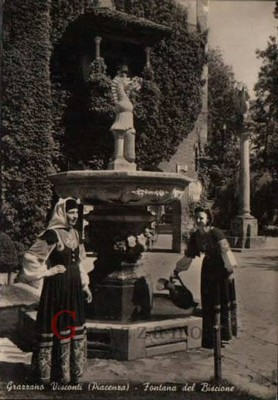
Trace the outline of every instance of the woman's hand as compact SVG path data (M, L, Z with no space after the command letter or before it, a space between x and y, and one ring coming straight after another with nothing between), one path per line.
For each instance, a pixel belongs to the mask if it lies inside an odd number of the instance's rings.
M170 276L174 278L178 277L179 273L179 271L178 271L175 269L174 268L172 275Z
M91 303L92 301L92 295L91 290L90 290L88 285L86 285L83 289L83 290L86 294L86 299L87 303Z
M228 280L231 281L234 279L234 274L232 271L228 276Z
M53 267L48 270L47 271L46 275L44 275L48 277L63 273L67 270L66 269L64 265L57 265Z

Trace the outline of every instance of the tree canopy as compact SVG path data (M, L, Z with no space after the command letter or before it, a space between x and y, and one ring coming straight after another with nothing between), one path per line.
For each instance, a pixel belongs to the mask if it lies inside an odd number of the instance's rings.
M236 111L235 98L235 81L233 72L231 67L225 64L221 51L218 49L209 49L208 56L208 64L209 68L208 79L208 143L206 147L206 154L210 160L210 166L209 170L210 180L209 197L216 195L217 188L229 179L234 173L235 168L238 163L238 152L237 145L238 135L235 118Z
M265 49L257 51L257 55L262 61L262 65L260 69L255 89L256 98L251 108L252 117L253 121L252 125L253 159L253 170L256 174L254 181L254 193L253 197L254 213L259 220L261 226L274 225L278 226L278 214L277 210L278 198L278 98L278 45L277 36L270 36ZM274 12L274 17L278 20L278 2L276 1ZM278 231L276 228L276 236Z
M238 134L236 123L235 80L232 68L224 62L221 50L218 48L210 48L208 52L208 141L205 151L205 161L199 171L199 176L205 185L206 197L213 202L213 207L217 226L224 228L229 228L230 221L237 211L237 198L238 194L235 189L236 185L239 155Z
M208 119L208 154L219 164L223 163L223 168L234 169L237 158L237 153L232 157L230 153L230 146L234 147L239 135L236 117L236 93L234 73L231 66L225 64L220 49L209 49L208 63L209 63L208 98L208 106L209 110Z
M265 50L258 50L257 55L262 61L262 65L260 69L257 82L255 88L256 99L252 108L252 115L254 123L253 128L254 133L253 138L256 150L256 168L258 171L269 170L277 179L278 163L278 45L277 36L270 36ZM274 14L276 19L278 19L277 2Z
M239 147L237 129L234 118L235 112L235 100L234 77L231 67L225 65L220 49L209 49L209 90L208 94L209 108L209 115L208 126L209 140L206 152L210 158L210 165L207 169L207 184L209 197L214 203L214 207L217 211L217 219L216 223L224 228L229 228L231 218L237 214L238 183L239 179L238 173ZM251 119L246 127L251 132L251 161L250 165L251 173L251 204L252 214L258 219L260 229L269 224L278 224L277 202L278 140L278 56L277 37L271 36L267 43L266 50L257 50L257 56L262 60L262 64L255 87L256 99L251 102ZM275 18L278 18L278 2L276 2L274 13Z

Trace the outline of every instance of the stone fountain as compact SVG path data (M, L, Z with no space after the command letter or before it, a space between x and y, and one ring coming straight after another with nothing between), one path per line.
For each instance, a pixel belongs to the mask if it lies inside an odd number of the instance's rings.
M135 150L135 130L133 124L133 108L125 89L129 84L127 76L123 73L116 82L115 94L118 89L124 93L119 99L115 99L116 120L111 129L115 142L115 149L113 158L110 162L107 170L86 170L62 172L49 177L57 194L62 197L72 196L80 199L83 205L90 205L94 207L87 217L89 224L89 235L92 249L98 255L91 276L91 282L93 294L93 303L87 308L87 321L89 345L89 353L93 356L123 359L132 359L200 346L199 341L192 339L188 333L190 325L200 325L200 319L192 317L171 319L156 321L152 314L153 296L152 283L142 257L145 248L142 239L145 229L150 227L153 217L147 207L151 205L162 205L180 199L191 179L179 174L171 173L138 171L134 160ZM125 19L124 29L121 23L121 35L143 43L146 47L146 65L150 67L150 45L162 38L169 29L153 22L132 17L131 21ZM99 21L105 32L112 29L109 20L112 14L114 23L122 18L123 14L111 9L108 13L106 0L106 12L102 13L101 3L93 16L95 24ZM96 59L100 57L100 38L98 30L96 40ZM158 330L163 333L163 340L156 335Z

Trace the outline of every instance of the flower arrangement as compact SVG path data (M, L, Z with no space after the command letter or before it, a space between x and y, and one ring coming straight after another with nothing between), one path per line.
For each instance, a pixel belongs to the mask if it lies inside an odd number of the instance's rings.
M125 240L119 241L114 244L113 249L114 251L121 260L121 261L125 262L134 263L140 259L143 251L145 250L145 247L136 236L131 235Z

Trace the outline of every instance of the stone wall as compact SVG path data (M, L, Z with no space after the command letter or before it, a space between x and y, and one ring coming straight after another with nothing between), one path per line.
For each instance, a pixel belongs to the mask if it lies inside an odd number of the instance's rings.
M184 173L189 176L193 178L197 178L196 167L196 156L195 158L196 147L198 143L198 128L196 123L196 126L192 132L187 136L179 146L177 151L173 157L167 162L162 162L159 166L163 171L168 172L178 172L176 168L180 167L182 173ZM186 169L182 168L186 166Z

